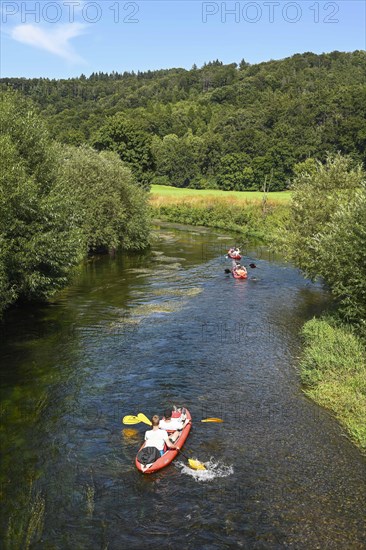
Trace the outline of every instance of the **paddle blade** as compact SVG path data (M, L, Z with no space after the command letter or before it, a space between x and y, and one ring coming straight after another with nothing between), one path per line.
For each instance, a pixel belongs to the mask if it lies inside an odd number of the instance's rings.
M138 413L137 418L138 418L140 422L145 422L143 423L150 425L151 427L152 423L151 420L145 415L142 413Z
M138 431L134 429L129 429L127 428L122 430L123 436L126 438L134 438L139 437L139 433Z
M141 420L136 416L132 415L128 415L124 417L123 416L122 422L123 424L130 425L137 424L141 422Z
M196 470L206 470L206 467L199 461L195 459L188 459L189 466L193 469Z
M220 423L225 422L222 419L218 418L209 418L205 419L202 419L201 422L213 422Z

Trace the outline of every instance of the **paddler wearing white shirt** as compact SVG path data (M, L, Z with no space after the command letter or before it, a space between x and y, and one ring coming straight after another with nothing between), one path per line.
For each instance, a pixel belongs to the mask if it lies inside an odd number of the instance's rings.
M170 440L174 442L177 440L182 430L189 421L184 417L182 415L178 418L172 418L172 410L167 408L164 412L164 417L159 423L159 428L171 432L175 432L170 435Z
M161 455L163 456L165 444L169 448L174 448L174 443L170 441L167 431L164 429L160 429L159 424L159 415L154 415L151 420L152 424L152 430L145 431L145 447L155 447L159 450Z

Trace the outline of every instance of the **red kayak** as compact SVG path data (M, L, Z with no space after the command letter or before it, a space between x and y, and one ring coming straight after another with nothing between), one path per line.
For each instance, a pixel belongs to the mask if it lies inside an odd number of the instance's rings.
M150 474L156 472L170 464L176 457L179 453L179 451L172 449L167 448L164 452L164 454L154 462L146 469L144 469L142 464L138 460L136 455L135 464L138 470L145 474ZM191 429L191 422L189 422L183 429L179 437L175 443L179 448L182 448L188 436ZM191 421L191 415L189 411L185 409L186 418ZM177 413L173 412L172 417L179 417L181 413ZM145 447L145 441L139 450L139 451Z
M231 259L236 260L241 260L241 256L240 254L236 255L235 255L228 253L228 257Z
M246 272L242 274L238 274L235 269L232 269L231 271L234 278L237 279L247 279L248 275L247 272Z

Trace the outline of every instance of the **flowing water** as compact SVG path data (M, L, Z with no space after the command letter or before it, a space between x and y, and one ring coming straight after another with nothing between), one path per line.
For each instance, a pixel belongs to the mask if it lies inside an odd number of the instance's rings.
M327 307L328 297L320 287L305 280L295 269L252 244L245 262L255 261L257 269L249 269L248 281L235 280L223 270L231 265L223 256L231 242L229 235L163 226L155 228L153 248L142 256L95 257L87 263L73 285L57 296L52 305L14 309L7 314L2 330L1 362L2 536L5 548L102 549L112 550L149 548L220 549L229 548L266 549L290 547L298 549L365 548L365 460L329 414L305 398L301 391L297 369L301 346L298 332L304 322ZM155 475L143 476L134 467L134 458L147 425L123 426L120 419L126 414L158 414L170 403L183 404L190 409L195 423L183 451L208 465L206 473L190 470L183 455ZM221 417L224 423L200 423L206 417Z

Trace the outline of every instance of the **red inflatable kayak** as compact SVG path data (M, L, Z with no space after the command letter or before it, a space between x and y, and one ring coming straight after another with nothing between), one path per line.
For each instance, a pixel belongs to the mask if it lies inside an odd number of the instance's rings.
M243 274L238 274L235 269L232 269L232 274L235 279L247 279L248 275L247 272Z
M150 474L156 472L170 464L176 457L179 453L179 451L172 449L166 449L163 455L154 462L146 469L144 469L142 464L138 460L136 455L135 464L138 470L146 474ZM175 443L179 448L182 448L188 436L191 429L191 422L189 422L183 429L179 437ZM191 415L189 411L185 409L186 418L191 421ZM180 417L180 411L178 414L173 412L172 417ZM139 450L139 451L145 447L145 441Z
M231 255L233 254L228 253L228 257L231 259L237 260L241 260L241 256L240 254L236 255Z

